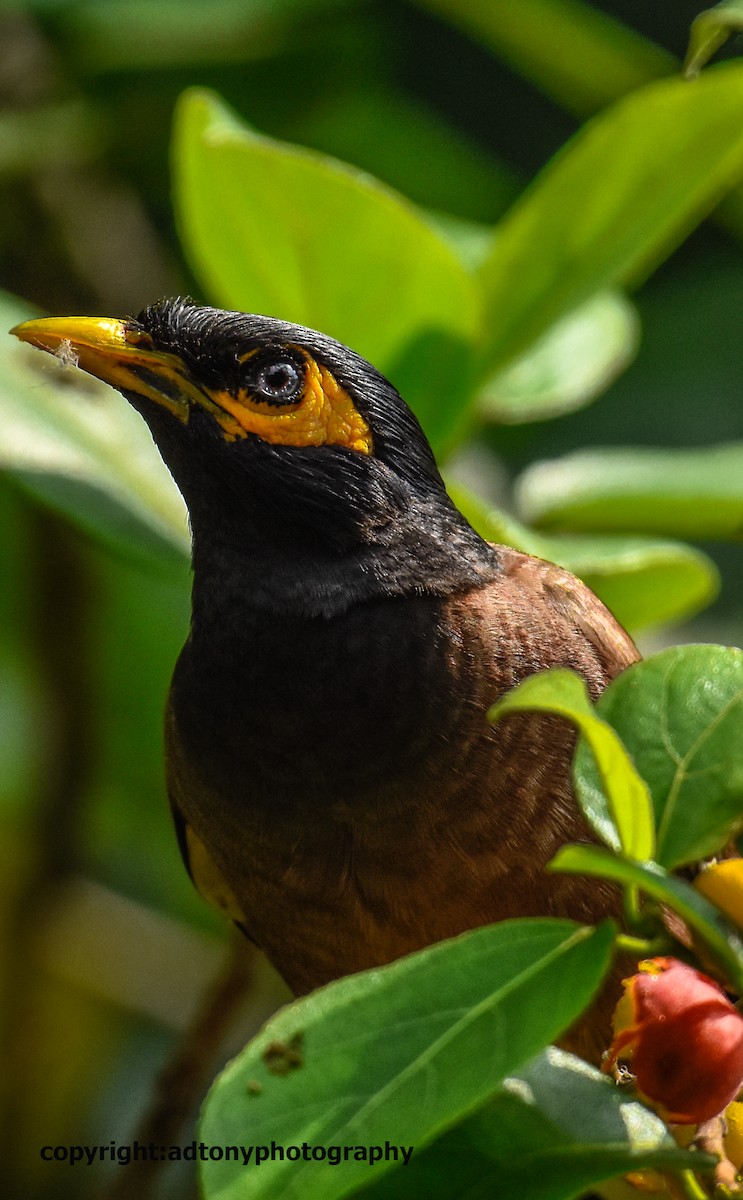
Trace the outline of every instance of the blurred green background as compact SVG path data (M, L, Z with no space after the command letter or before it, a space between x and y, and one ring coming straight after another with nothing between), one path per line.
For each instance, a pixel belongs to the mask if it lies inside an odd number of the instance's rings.
M208 4L174 0L5 0L0 10L0 287L46 312L125 315L164 295L186 293L208 300L180 250L170 197L169 146L174 103L186 86L212 87L249 123L266 134L331 154L370 172L428 210L470 222L493 224L584 120L631 89L678 70L698 4L651 5L642 0L416 0L213 0ZM170 1044L192 1015L223 955L228 932L193 893L178 857L162 785L161 714L170 672L188 625L189 566L176 551L142 555L119 553L64 521L53 504L11 470L0 481L0 921L3 934L1 1170L4 1196L49 1199L103 1195L118 1171L41 1163L40 1145L130 1140ZM642 336L637 357L593 403L556 419L482 427L454 455L451 473L508 507L511 481L532 462L589 447L631 445L697 447L739 439L743 222L729 214L704 222L635 294ZM680 640L741 641L742 554L734 536L729 545L704 546L723 572L720 597L691 623L646 634L645 649ZM284 994L268 970L259 967L238 1044ZM158 1196L189 1196L191 1176L172 1171L161 1182ZM734 36L716 57L734 57L742 47Z

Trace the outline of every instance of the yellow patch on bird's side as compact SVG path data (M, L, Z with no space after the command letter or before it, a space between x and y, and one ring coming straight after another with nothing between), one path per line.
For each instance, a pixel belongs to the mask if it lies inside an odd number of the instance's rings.
M297 446L340 445L367 455L373 452L373 441L370 428L346 391L326 368L318 363L302 350L306 365L303 393L294 405L277 405L257 399L244 389L236 395L222 391L209 393L216 404L233 418L244 436L250 432L273 444ZM231 423L228 433L234 435L234 427Z
M187 866L195 887L207 901L234 921L239 923L244 921L244 915L232 889L223 876L203 842L190 825L186 824L185 833L188 856Z

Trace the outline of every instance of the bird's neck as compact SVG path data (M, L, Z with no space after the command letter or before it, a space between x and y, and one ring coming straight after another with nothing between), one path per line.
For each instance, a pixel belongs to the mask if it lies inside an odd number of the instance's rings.
M226 791L237 761L249 778L257 805L316 802L322 792L325 804L362 786L371 792L382 780L405 776L427 757L430 739L455 742L447 706L453 649L442 624L443 598L490 584L500 571L498 553L479 538L445 497L420 501L422 508L401 509L392 520L369 528L366 539L342 547L289 524L282 514L261 509L259 516L234 501L230 510L208 511L204 494L190 498L193 534L193 609L191 633L174 681L173 710L213 782L215 795ZM363 744L366 777L360 782L358 752ZM390 705L394 703L395 717L390 729ZM286 785L276 793L275 780Z
M328 544L305 527L292 529L281 521L253 520L249 513L232 512L229 517L200 519L192 512L194 585L193 590L194 623L197 628L203 616L213 622L221 612L308 618L338 616L360 603L408 595L447 596L489 583L499 572L498 553L478 536L448 501L408 509L387 524L369 531L366 537L341 548Z
M473 646L452 627L445 604L432 597L393 598L356 604L334 619L293 617L240 606L239 597L227 595L219 613L197 607L191 634L176 667L171 694L171 712L208 788L212 807L225 797L225 816L234 809L235 779L240 782L240 803L260 812L294 813L302 824L309 810L343 808L351 798L386 796L390 805L434 753L459 745L459 722L472 720L468 703L452 703L453 683L472 661Z

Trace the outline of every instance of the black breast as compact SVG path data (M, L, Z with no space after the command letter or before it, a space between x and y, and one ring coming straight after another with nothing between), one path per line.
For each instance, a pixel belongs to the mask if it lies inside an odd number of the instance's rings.
M246 803L271 807L348 801L353 794L376 793L390 780L403 785L406 777L414 778L434 744L455 736L467 703L461 696L468 652L446 618L445 602L431 597L382 599L357 605L333 619L271 616L264 613L242 614L238 633L231 622L194 633L181 654L174 678L170 705L180 737L210 791L250 794Z

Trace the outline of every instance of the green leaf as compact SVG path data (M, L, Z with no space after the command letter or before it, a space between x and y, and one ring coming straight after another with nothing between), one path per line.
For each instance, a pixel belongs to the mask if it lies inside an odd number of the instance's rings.
M620 293L606 291L597 294L580 307L559 320L524 354L495 376L481 389L478 398L478 411L483 418L498 423L521 423L559 416L585 406L604 390L629 365L636 353L639 337L638 319L635 309Z
M409 202L358 170L316 153L264 137L243 124L211 94L193 90L180 99L174 133L175 192L182 237L189 260L217 304L243 311L265 313L324 331L362 353L393 381L420 417L433 441L443 441L462 420L465 401L471 390L469 365L477 329L476 289L473 280L450 247Z
M502 1082L570 1024L592 997L611 959L613 932L611 922L590 930L562 920L506 921L439 944L383 968L340 980L281 1010L218 1079L205 1102L199 1136L205 1143L317 1146L414 1146L416 1152L495 1093ZM370 1182L369 1162L345 1160L333 1167L325 1162L274 1160L254 1170L236 1162L203 1163L204 1195L236 1200L249 1190L253 1200L271 1197L334 1200ZM281 1046L293 1049L297 1067L278 1074L271 1068ZM374 1168L374 1180L395 1164L380 1160Z
M719 575L715 564L699 550L681 543L624 535L582 536L546 535L528 527L503 511L485 503L467 489L447 477L447 488L456 505L484 538L561 565L583 580L608 607L624 627L632 629L683 619L694 614L713 600L719 589Z
M403 1200L418 1196L431 1200L451 1200L452 1195L478 1200L570 1200L593 1185L623 1173L651 1167L660 1170L680 1170L714 1165L713 1160L679 1149L661 1119L627 1096L599 1071L566 1052L552 1046L504 1083L503 1090L480 1110L426 1149L413 1154L408 1167L387 1177L363 1193L372 1200Z
M402 78L396 82L379 73L366 76L362 88L352 69L344 86L337 81L320 105L310 105L304 113L294 112L291 129L297 142L314 147L361 168L399 190L412 201L425 206L427 219L446 236L440 225L450 220L467 224L477 238L477 220L490 222L482 227L489 246L492 237L492 221L512 204L524 186L511 168L494 156L492 145L485 149L465 133L461 126L448 125L439 107L436 111L413 97Z
M87 532L126 553L171 566L187 555L189 543L184 506L144 423L119 394L71 366L66 367L7 336L0 340L0 468L42 502L67 516ZM0 328L7 329L35 314L10 296L0 294Z
M610 684L597 703L597 712L616 730L652 793L658 843L657 860L669 869L716 854L743 826L743 651L716 645L684 645L669 648L631 667ZM589 754L580 746L575 761L575 779L582 795L588 798L597 791L598 781Z
M600 803L594 803L595 791L589 793L589 803L585 804L579 791L579 797L587 819L602 839L615 848L621 848L629 856L640 859L653 858L655 840L651 798L644 780L638 775L628 754L611 726L598 717L590 701L584 680L572 670L556 668L530 676L489 709L488 720L495 722L509 713L534 711L547 712L564 717L577 727L585 740L601 780L603 794ZM609 808L602 800L605 795Z
M456 256L470 273L475 273L489 255L494 238L497 234L497 227L453 216L449 213L436 210L426 209L425 214L427 220L450 247Z
M743 942L740 931L720 913L719 909L685 881L669 873L656 862L638 863L601 847L579 844L563 847L549 865L548 869L559 872L609 879L631 888L637 888L656 901L673 909L704 942L730 984L739 995L743 990Z
M633 93L588 123L548 166L500 224L492 252L479 274L485 291L485 317L490 336L484 351L484 368L490 371L520 355L554 324L605 288L639 282L714 206L743 173L743 65L734 62L710 70L692 86L682 79L663 80Z
M684 73L687 78L694 79L713 55L733 33L743 30L743 0L725 0L712 8L699 13L691 24L690 40L684 65Z
M623 626L632 630L688 619L713 601L719 590L719 573L713 561L700 550L682 543L625 535L555 535L549 538L550 557L577 575L598 595Z
M551 462L538 463L527 469L516 484L520 511L527 519L544 527L587 530L633 530L703 539L725 538L740 539L743 528L743 443L739 442L693 450L658 449L642 447L580 451Z

